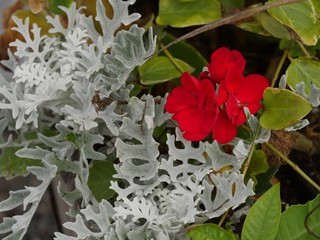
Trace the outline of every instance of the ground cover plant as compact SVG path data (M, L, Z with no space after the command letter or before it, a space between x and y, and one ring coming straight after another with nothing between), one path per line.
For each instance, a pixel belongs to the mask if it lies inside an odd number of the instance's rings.
M33 174L40 184L10 191L8 198L0 199L0 213L21 207L21 214L5 217L0 225L2 239L23 239L44 194L57 176L62 177L56 187L59 196L69 207L67 214L72 220L63 223L64 231L54 233L54 239L158 240L185 239L201 240L214 239L320 239L320 162L312 156L319 156L319 131L320 64L319 60L320 4L315 0L283 0L263 2L216 0L161 0L156 3L158 11L143 17L136 12L144 1L127 0L89 1L30 1L18 3L9 10L6 33L2 36L1 47L8 49L2 60L3 73L0 77L0 174L7 179ZM190 38L225 25L249 33L255 43L265 39L275 45L277 50L267 56L275 57L269 75L254 66L251 56L231 47L221 35L220 45L209 51L203 42L198 49L187 42ZM311 190L313 196L301 204L287 202L281 186L286 182L277 175L286 166L290 167ZM307 153L314 170L306 172L291 159L293 149ZM187 34L174 34L179 28ZM263 50L256 55L267 54ZM200 50L207 53L203 57Z

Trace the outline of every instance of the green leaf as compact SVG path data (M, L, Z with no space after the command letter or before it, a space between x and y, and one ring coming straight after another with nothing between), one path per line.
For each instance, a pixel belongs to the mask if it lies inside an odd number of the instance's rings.
M265 90L263 98L264 100L264 110L260 118L260 122L261 126L267 129L272 129L277 130L286 128L291 126L295 124L311 111L312 108L309 102L299 95L292 92L286 89L270 88L270 87Z
M272 183L272 179L278 170L278 168L276 167L271 167L273 166L269 167L267 171L263 173L261 173L256 176L257 184L254 190L257 195L260 195L264 193L273 186Z
M320 18L320 1L318 0L311 0L311 3L314 9L317 14L317 17Z
M320 194L318 194L316 198L303 205L297 205L291 206L284 211L281 216L280 223L277 234L274 240L302 240L300 239L307 240L316 240L317 238L308 233L307 229L305 226L305 220L307 226L312 232L318 236L320 236L320 223L319 219L320 213Z
M255 181L253 182L257 182L255 177L256 175L267 171L268 170L268 166L266 154L261 150L255 150L251 158L250 165L246 174L246 181L247 181L251 178Z
M241 21L237 23L236 22L236 26L246 31L247 31L258 34L265 36L270 36L270 35L261 24L260 20L258 20L258 17L254 16L247 21Z
M319 61L304 57L302 57L298 58L292 59L286 73L287 78L287 82L291 89L295 89L296 84L300 83L302 80L305 84L305 88L306 94L310 94L310 87L311 81L316 87L320 88L320 80L319 76L320 70L320 63Z
M268 11L270 14L272 16L288 27L292 29L298 36L304 44L309 45L315 45L317 42L320 35L320 22L317 18L317 14L309 1L302 1L302 2L281 6L269 9Z
M73 1L74 0L48 0L48 10L53 13L56 14L60 14L64 13L59 7L59 6L63 6L67 8L69 8L71 5Z
M269 15L265 13L261 13L260 16L260 20L261 24L263 27L265 29L273 36L277 38L282 38L289 39L291 38L289 33L287 29L277 20Z
M94 161L93 164L89 170L89 174L88 185L94 196L98 201L102 201L100 200L105 199L107 200L114 196L115 192L111 189L109 188L111 184L110 181L115 179L112 177L116 172L111 161L107 160L105 161Z
M289 49L289 53L288 54L293 58L305 56L305 54L302 50L300 46L298 45L296 41L287 39L281 39L281 40L279 43L279 48L282 50ZM305 48L310 55L311 56L315 56L316 54L317 49L319 49L320 47L320 41L318 41L318 43L314 46L305 46Z
M210 0L192 1L184 2L177 0L160 0L159 5L159 14L156 19L157 24L162 25L169 25L173 27L184 27L205 24L221 18L220 3L216 0Z
M280 186L281 185L277 184L270 189L258 199L258 200L252 207L249 211L244 223L243 228L241 235L241 240L274 240L275 235L276 235L280 220L281 209L280 190Z
M184 61L185 62L191 66L195 68L195 71L192 73L196 76L197 76L202 72L204 65L205 67L208 63L206 60L194 47L187 43L182 41L168 48L168 50L172 55L174 57ZM175 40L175 37L167 33L166 33L165 37L161 40L162 45L166 45Z
M2 149L2 153L0 157L0 177L11 178L19 176L25 176L28 174L27 167L32 166L42 166L42 164L41 160L37 160L25 158L16 157L15 152L22 148L14 147L7 147L9 148Z
M165 82L181 76L182 72L178 68L168 57L163 56L160 56L152 58L139 67L140 80L142 84L147 85L157 84ZM185 72L187 72L191 73L194 69L186 63L179 59L174 58L174 60L177 65Z
M229 13L236 9L240 9L244 7L245 5L245 1L243 0L219 0L220 3L224 12L225 13Z
M211 224L210 223L206 224L193 225L190 227L188 229L187 237L189 237L193 240L211 240L215 239L224 240L236 240L236 238L231 232L227 231L224 229L215 224Z

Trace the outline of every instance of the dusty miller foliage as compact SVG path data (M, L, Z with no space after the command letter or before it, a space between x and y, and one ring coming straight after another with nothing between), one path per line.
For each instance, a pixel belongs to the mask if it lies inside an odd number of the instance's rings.
M47 16L47 21L53 25L48 35L41 35L41 29L35 24L29 27L29 20L14 19L16 26L14 30L19 31L25 40L17 40L10 45L17 48L14 53L9 52L10 59L2 63L13 72L11 80L0 77L0 132L13 131L17 137L1 138L0 147L4 149L8 147L17 146L22 147L16 152L17 156L42 161L42 166L28 168L28 172L33 174L41 181L40 185L10 192L10 197L0 203L0 211L7 211L22 205L25 213L5 219L0 225L0 234L6 234L5 239L22 239L26 232L43 194L56 174L63 172L73 172L75 189L71 192L66 191L58 184L57 189L61 196L70 206L69 214L74 216L74 222L64 222L64 227L73 231L76 236L67 236L60 232L55 233L55 239L104 239L113 240L160 239L185 239L185 229L189 224L198 223L220 216L229 208L234 209L245 202L247 197L253 195L253 183L250 179L246 185L239 169L247 156L252 143L246 143L239 139L233 140L234 149L232 154L224 153L216 142L200 142L197 147L182 138L180 131L176 128L176 134L167 134L166 151L159 151L159 144L153 136L156 128L166 123L170 116L164 112L165 98L145 95L140 98L130 97L132 72L138 66L144 63L155 51L156 41L151 28L147 32L134 23L141 15L128 13L128 8L134 1L110 0L114 14L112 20L106 16L103 4L98 0L96 20L100 23L102 32L96 31L92 17L87 17L73 4L69 9L61 8L67 14L68 26L63 26L58 18ZM112 155L117 159L115 178L119 180L111 182L111 188L117 193L113 202L104 201L98 202L93 196L87 184L91 159L104 161ZM104 108L98 109L91 101L97 93L103 98L115 99ZM46 127L54 127L60 134L49 138L39 132ZM24 132L37 130L37 139L30 141L24 138ZM258 126L257 119L247 114L251 129L255 131ZM270 132L263 130L256 142L264 142L268 140ZM127 25L132 24L129 30L118 30L122 24ZM97 144L104 144L104 148L96 150ZM117 100L124 101L128 104L117 104ZM219 171L225 168L229 170Z

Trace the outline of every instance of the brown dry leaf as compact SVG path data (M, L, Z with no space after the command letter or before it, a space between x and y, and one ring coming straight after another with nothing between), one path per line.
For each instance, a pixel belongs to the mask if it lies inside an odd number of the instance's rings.
M288 156L292 149L293 149L294 143L295 138L292 136L291 132L287 132L283 130L276 130L278 131L273 130L271 133L271 138L270 136L269 143L271 144L279 150L283 155ZM266 153L267 159L267 161L269 165L278 167L285 164L285 162L281 160L282 159L267 147L263 145L262 146L262 150Z

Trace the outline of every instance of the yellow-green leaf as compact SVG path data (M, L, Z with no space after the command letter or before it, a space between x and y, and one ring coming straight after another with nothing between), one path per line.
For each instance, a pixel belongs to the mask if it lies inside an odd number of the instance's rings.
M252 207L249 211L244 223L243 228L241 235L241 240L257 240L261 239L266 240L274 240L275 235L276 235L280 220L281 209L280 192L280 184L277 184L260 197L256 203Z
M295 89L296 84L300 83L302 80L305 84L305 90L308 95L310 92L310 87L311 81L316 87L320 88L320 80L319 76L320 70L320 62L316 60L304 57L302 57L298 58L292 59L286 73L287 78L287 82L291 89Z
M193 240L211 240L215 239L224 240L236 240L236 238L231 232L227 231L224 229L215 224L213 224L207 223L209 224L204 224L194 225L188 228L188 231L187 236L191 238Z
M263 100L264 98L264 110L260 118L260 122L261 126L267 129L275 129L273 130L283 129L291 126L295 124L311 111L312 108L309 102L299 95L293 92L286 89L271 88L267 88L264 93Z
M191 73L194 69L189 65L180 59L174 58L172 62L168 57L163 56L159 56L150 59L141 66L139 68L140 80L142 84L146 85L150 85L162 83L176 78L180 77L183 72L187 72Z
M317 14L313 6L310 1L302 1L302 2L281 6L269 9L268 11L270 14L272 16L278 20L283 24L292 29L297 34L304 44L309 45L315 45L319 39L320 33L320 22L318 18L317 19Z
M220 3L216 0L187 1L171 0L160 0L159 5L159 14L156 20L157 24L162 25L169 25L175 27L184 27L205 24L211 22L220 18L221 16Z

